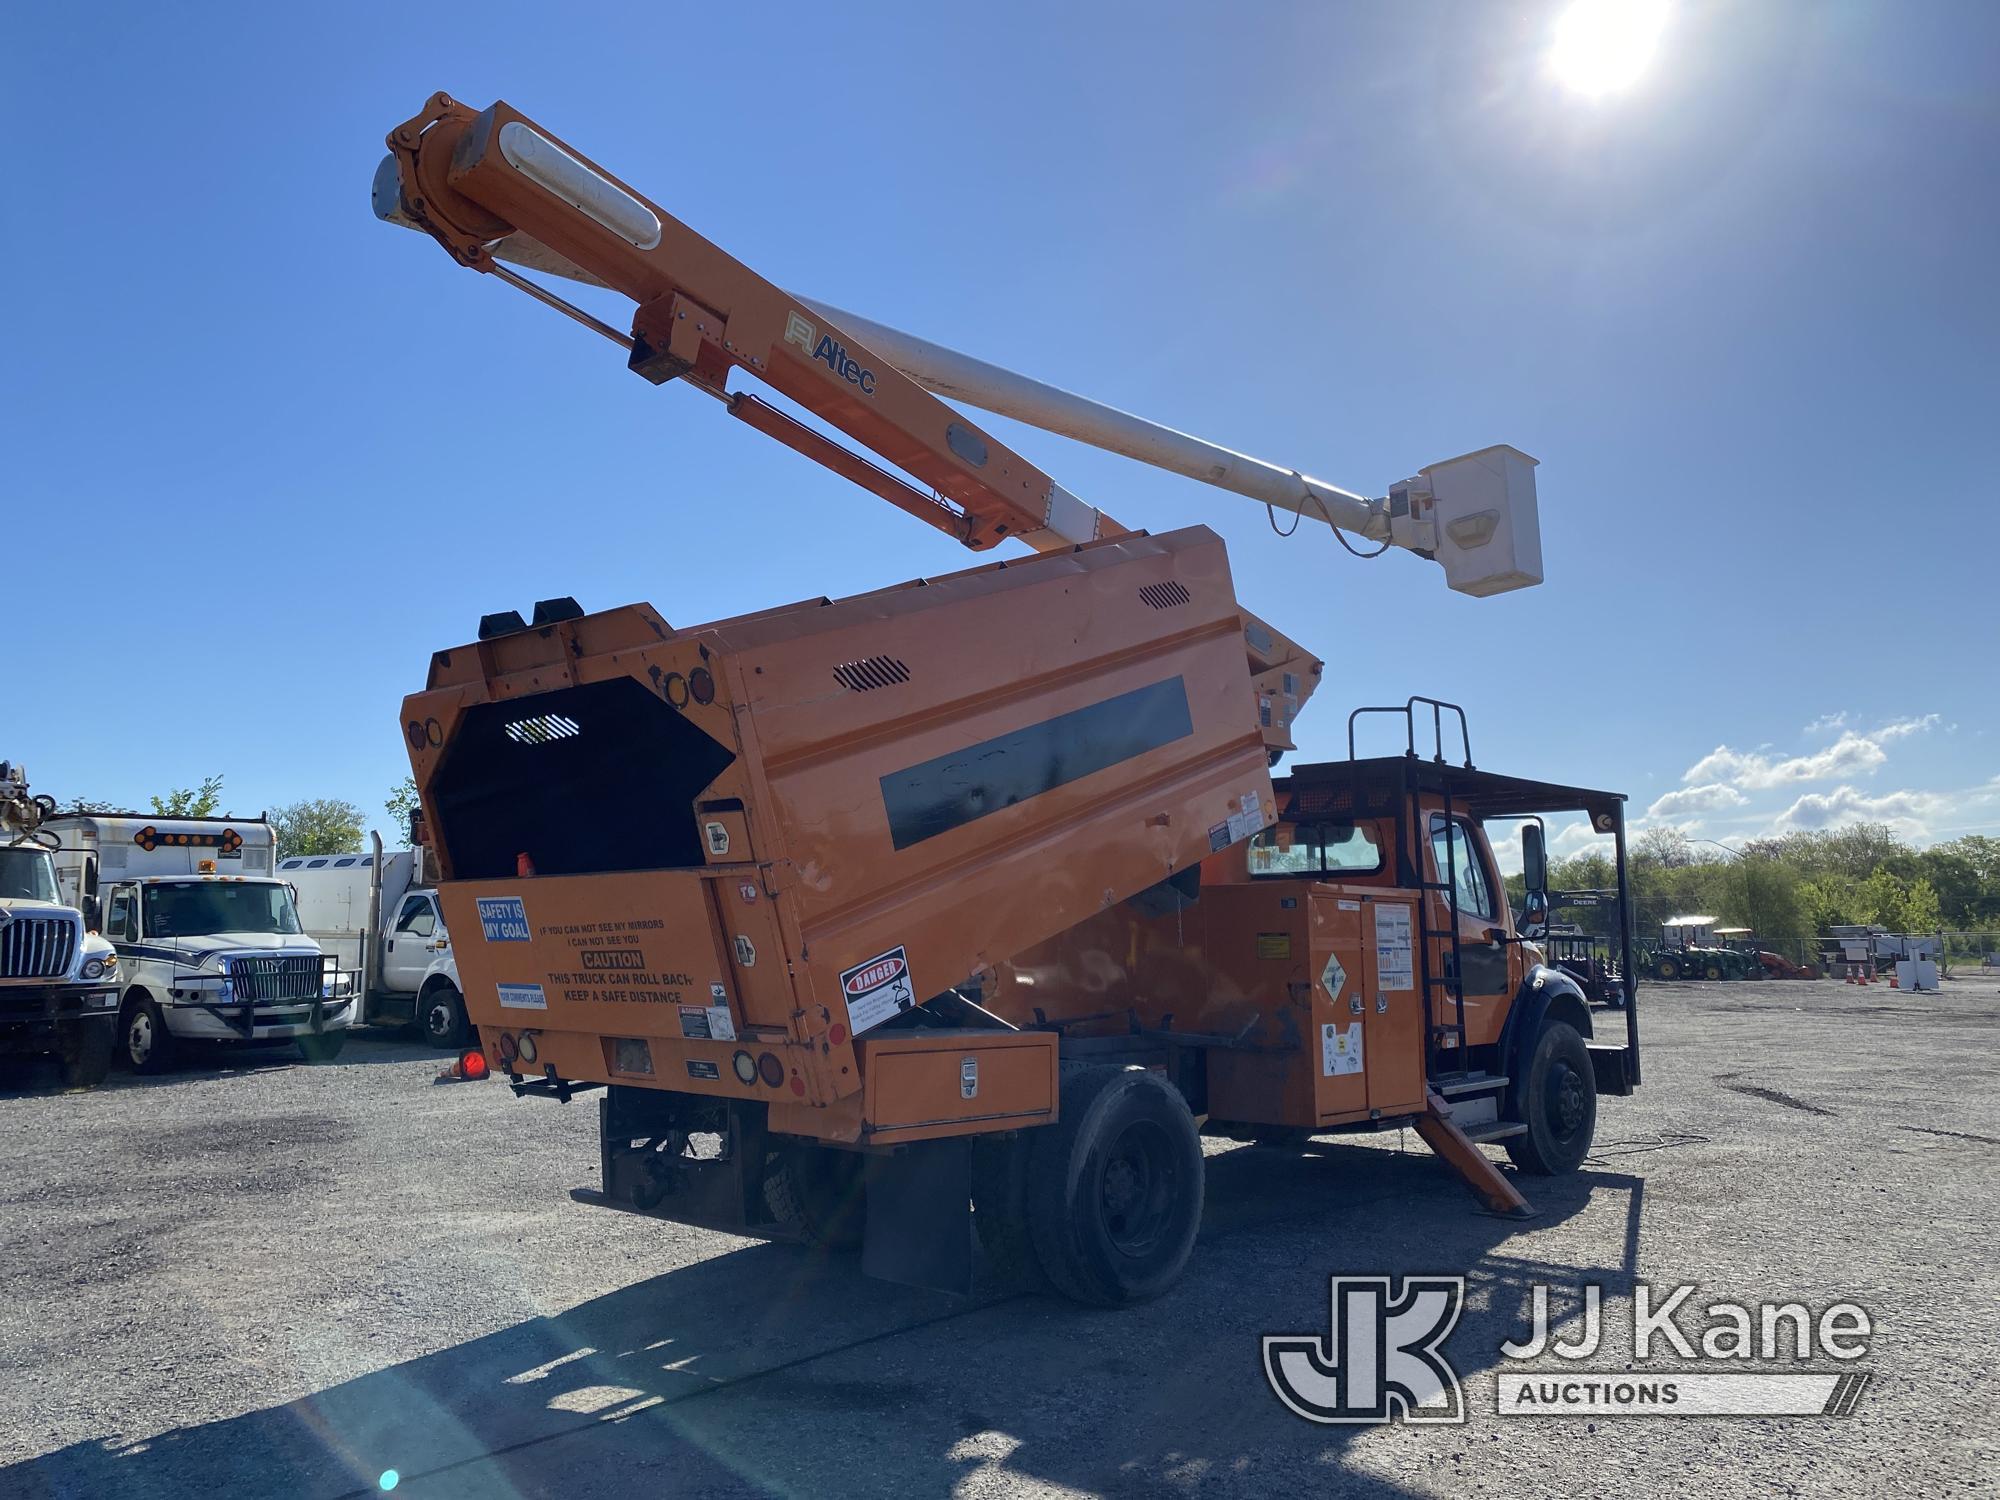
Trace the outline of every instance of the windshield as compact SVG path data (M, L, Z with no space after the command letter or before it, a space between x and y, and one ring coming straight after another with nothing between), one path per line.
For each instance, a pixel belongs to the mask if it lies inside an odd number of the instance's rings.
M280 884L207 881L161 882L146 887L143 906L146 937L189 937L231 932L296 935L301 929L288 887Z
M0 899L45 901L54 902L59 900L52 861L48 853L39 848L17 847L0 849Z

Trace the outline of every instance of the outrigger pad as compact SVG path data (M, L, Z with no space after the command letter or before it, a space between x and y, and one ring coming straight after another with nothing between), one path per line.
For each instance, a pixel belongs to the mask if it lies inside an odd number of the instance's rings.
M865 1158L866 1225L862 1261L863 1274L888 1281L968 1296L972 1280L972 1232L970 1208L970 1147L965 1138L918 1142L887 1155Z

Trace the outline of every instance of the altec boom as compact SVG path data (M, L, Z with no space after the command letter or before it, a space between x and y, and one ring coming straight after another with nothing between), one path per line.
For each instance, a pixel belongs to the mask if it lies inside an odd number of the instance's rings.
M469 1009L489 1058L525 1094L603 1088L600 1204L695 1223L865 1243L865 1268L895 1279L963 1288L970 1276L968 1200L989 1254L1008 1271L1037 1267L1073 1297L1121 1303L1160 1292L1184 1265L1202 1206L1198 1128L1255 1139L1411 1124L1497 1209L1523 1203L1474 1143L1499 1139L1527 1170L1570 1171L1588 1150L1598 1094L1628 1092L1639 1076L1629 977L1625 1046L1596 1044L1583 995L1530 946L1502 899L1485 821L1583 812L1624 852L1621 797L1488 774L1444 757L1448 704L1401 705L1406 754L1328 764L1270 776L1322 665L1239 604L1221 540L1201 526L1154 537L1119 526L937 397L936 390L1437 561L1455 590L1488 595L1541 580L1532 459L1502 446L1434 465L1371 500L787 293L733 259L566 143L500 102L481 112L439 95L390 134L375 210L622 345L633 372L716 396L730 413L979 551L1014 537L1041 554L837 601L822 598L705 625L677 626L643 604L587 615L566 599L486 619L476 643L438 652L403 725L438 856ZM611 288L635 304L628 333L569 303L516 268ZM863 456L728 380L750 376L875 455ZM1522 835L1538 891L1540 823ZM1431 759L1416 754L1421 718L1436 734Z

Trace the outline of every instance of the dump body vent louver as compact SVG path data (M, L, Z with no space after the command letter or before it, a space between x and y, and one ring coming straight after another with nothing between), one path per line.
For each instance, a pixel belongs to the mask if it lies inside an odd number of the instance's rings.
M574 719L558 714L545 714L513 721L506 724L504 732L509 739L521 744L541 744L572 737L580 733L580 726Z
M904 662L884 656L878 656L839 665L834 670L835 678L850 690L859 692L901 684L910 681L910 672Z
M1144 585L1139 590L1140 599L1149 606L1157 610L1170 608L1189 603L1191 596L1189 592L1179 581L1168 580Z

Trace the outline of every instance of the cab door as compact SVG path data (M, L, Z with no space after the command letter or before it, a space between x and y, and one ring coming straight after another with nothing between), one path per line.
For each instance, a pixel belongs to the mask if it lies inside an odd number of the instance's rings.
M1452 883L1449 892L1430 892L1433 973L1458 978L1463 986L1466 1045L1475 1046L1495 1041L1515 987L1510 947L1503 938L1509 923L1501 908L1501 890L1486 841L1467 818L1433 809L1427 812L1427 843L1434 881ZM1443 1026L1457 1020L1450 987L1439 986L1434 997L1435 1022ZM1451 933L1455 926L1458 938L1457 957L1463 974L1455 974ZM1504 935L1501 941L1488 936L1496 930Z
M383 963L383 982L386 989L397 992L417 991L442 936L442 922L432 896L427 893L408 895L399 910L385 943Z

